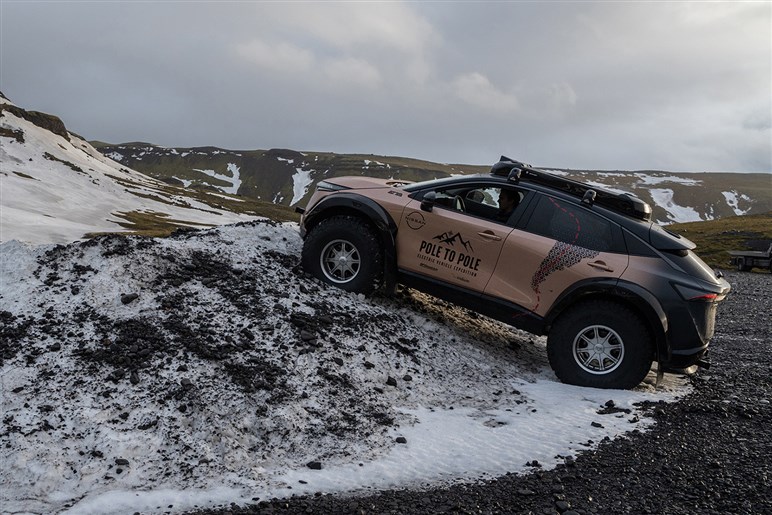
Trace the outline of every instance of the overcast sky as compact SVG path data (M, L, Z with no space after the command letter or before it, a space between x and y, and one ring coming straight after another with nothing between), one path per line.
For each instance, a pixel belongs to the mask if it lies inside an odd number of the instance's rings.
M679 171L772 171L772 2L490 2L359 3L155 2L45 2L0 0L0 90L18 106L59 115L69 129L89 139L111 142L145 141L169 147L212 146L241 150L273 148L408 156L448 163L490 164L503 154L540 166L603 169L659 169Z

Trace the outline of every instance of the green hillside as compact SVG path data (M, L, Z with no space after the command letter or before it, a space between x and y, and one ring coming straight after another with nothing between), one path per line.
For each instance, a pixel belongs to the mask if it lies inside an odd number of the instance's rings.
M705 262L712 266L725 269L730 268L728 250L766 250L772 240L772 211L763 214L728 217L710 221L674 224L667 228L684 236L697 244L696 252Z
M491 166L436 163L412 158L366 154L351 154L283 149L257 150L229 150L212 147L182 148L167 148L141 142L113 145L101 142L93 142L100 152L126 166L173 185L193 189L236 192L242 196L286 206L305 206L317 183L322 180L349 175L363 175L412 181L420 181L460 174L486 173ZM558 174L595 185L634 194L652 206L654 220L660 223L687 222L772 211L772 175L761 173L678 173L658 170L612 171L557 169L544 168ZM491 165L499 157L493 155Z

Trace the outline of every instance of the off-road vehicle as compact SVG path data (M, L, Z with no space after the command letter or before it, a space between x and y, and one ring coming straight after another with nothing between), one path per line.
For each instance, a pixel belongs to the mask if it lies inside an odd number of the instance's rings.
M340 177L320 182L306 209L301 209L302 263L305 270L328 283L353 292L370 293L379 288L392 289L398 282L538 335L546 335L549 362L559 379L570 384L606 388L631 388L641 383L656 359L659 370L706 365L705 356L714 328L717 307L731 286L693 253L695 244L651 222L651 206L632 195L604 190L526 165L503 156L488 175L467 175L416 183L361 177Z
M755 267L764 268L769 269L772 273L772 245L771 243L766 251L729 251L730 257L730 264L735 265L739 271L750 271Z

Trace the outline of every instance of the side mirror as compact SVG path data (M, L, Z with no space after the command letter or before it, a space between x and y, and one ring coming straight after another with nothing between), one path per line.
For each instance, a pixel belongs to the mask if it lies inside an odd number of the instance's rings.
M423 196L420 207L422 211L431 212L436 201L436 192L428 192Z

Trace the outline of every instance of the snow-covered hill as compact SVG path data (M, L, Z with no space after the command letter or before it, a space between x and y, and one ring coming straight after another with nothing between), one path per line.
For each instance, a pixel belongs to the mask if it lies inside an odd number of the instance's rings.
M102 155L80 137L66 130L61 122L53 116L27 111L16 106L0 94L0 241L18 240L35 243L68 242L81 238L88 233L122 231L131 226L132 219L138 216L155 217L176 225L207 226L238 222L255 218L221 208L226 201L223 195L207 195L199 192L195 198L183 189L173 187L126 167Z
M0 505L6 513L100 513L175 512L225 502L243 503L301 493L357 492L397 486L413 488L552 467L601 441L650 426L640 401L669 401L687 392L682 380L672 375L664 390L654 391L650 380L634 391L593 390L559 384L547 365L544 340L408 290L392 298L366 298L323 285L303 275L296 267L301 244L296 225L260 221L181 233L164 239L109 235L67 245L28 246L14 241L0 245Z

